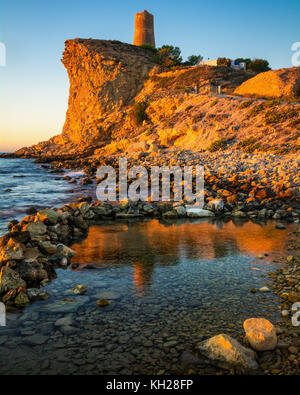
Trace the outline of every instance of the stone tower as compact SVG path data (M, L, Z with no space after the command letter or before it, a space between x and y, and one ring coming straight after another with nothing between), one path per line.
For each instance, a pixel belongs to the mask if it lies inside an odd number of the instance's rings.
M139 46L144 44L148 44L154 47L155 47L154 24L154 19L153 15L144 10L144 11L140 13L136 13L135 18L135 29L133 45L135 45Z

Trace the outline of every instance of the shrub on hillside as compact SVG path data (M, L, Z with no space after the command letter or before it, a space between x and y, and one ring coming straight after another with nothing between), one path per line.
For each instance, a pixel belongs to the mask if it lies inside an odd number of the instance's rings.
M281 100L279 99L271 99L273 100L269 100L264 103L264 107L267 108L273 108L281 104Z
M223 66L230 67L231 65L231 59L223 57L224 58L218 58L217 61L217 65L219 66Z
M142 48L151 50L153 53L157 53L157 49L150 44L143 44L139 47L143 47Z
M264 110L264 104L260 103L262 104L256 105L258 106L253 107L249 113L249 117L253 117L257 116L260 112Z
M240 142L237 146L240 149L245 153L252 153L256 151L264 152L268 152L270 149L270 147L266 145L260 145L262 144L255 142L257 141L255 137L251 136Z
M242 102L238 105L239 110L240 109L242 109L247 108L254 103L252 102L254 101L244 101Z
M183 63L183 65L188 66L193 66L197 65L203 60L203 56L199 55L192 55L190 56L189 56L187 61Z
M146 119L147 121L147 117L146 110L148 106L149 105L145 102L139 102L134 104L133 113L135 121L138 126L141 126Z
M255 59L248 65L248 69L258 73L263 72L265 72L271 70L270 66L269 68L269 63L267 60L261 59Z
M298 115L297 111L290 109L279 111L272 109L265 113L265 120L266 124L274 124L287 121L287 120L292 118Z
M172 67L181 65L182 63L181 51L179 47L175 47L171 45L163 45L162 47L158 49L156 54L155 57L155 61L159 64L166 67L170 68Z
M249 58L238 58L234 60L240 63L246 63L246 66L247 70L251 70L257 73L263 72L271 70L270 66L269 68L269 63L267 60L263 59L253 59L253 60Z
M219 139L214 141L213 141L210 146L209 145L208 151L212 153L215 152L222 150L222 151L226 149L227 145L227 140L225 139Z

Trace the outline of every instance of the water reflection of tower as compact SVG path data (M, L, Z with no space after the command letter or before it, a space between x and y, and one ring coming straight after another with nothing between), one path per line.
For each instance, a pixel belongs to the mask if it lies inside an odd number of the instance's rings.
M152 277L154 269L154 261L151 265L150 263L146 264L144 263L146 262L134 262L132 266L134 270L133 279L135 287L136 294L139 296L145 296L149 294L152 283Z

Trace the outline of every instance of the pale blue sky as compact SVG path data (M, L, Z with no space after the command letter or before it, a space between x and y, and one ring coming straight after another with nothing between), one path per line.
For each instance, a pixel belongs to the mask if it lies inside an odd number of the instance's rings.
M54 0L50 1L32 0L0 0L0 41L6 45L7 53L7 66L0 69L0 151L9 151L44 140L61 132L67 107L68 91L68 81L66 72L60 61L66 39L78 37L86 38L113 39L131 43L133 39L134 27L134 14L146 9L155 15L156 45L171 44L181 47L184 58L192 54L200 54L207 58L213 59L222 56L233 58L240 57L257 57L269 59L272 68L291 67L291 46L293 42L300 41L300 0L283 1L279 0L253 0L249 2L233 0L198 1L130 0L125 1L117 0Z

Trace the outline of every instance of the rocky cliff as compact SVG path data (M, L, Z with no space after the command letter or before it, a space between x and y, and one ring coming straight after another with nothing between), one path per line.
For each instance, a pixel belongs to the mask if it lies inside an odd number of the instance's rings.
M273 70L259 74L253 78L248 80L235 90L235 94L250 97L248 96L274 98L300 98L300 67L295 67L293 68L285 68L277 70Z
M270 96L296 97L299 93L298 77L300 69L294 68L268 72L258 75L225 67L198 66L194 67L182 67L172 70L164 70L153 62L153 54L151 50L119 42L87 39L67 40L62 60L68 72L70 83L69 103L62 134L31 147L18 150L17 155L28 157L37 156L68 156L72 158L87 156L105 157L122 153L128 155L142 155L146 152L159 155L162 149L177 151L187 150L197 152L210 149L213 143L218 147L244 148L250 151L274 151L291 152L299 149L299 104L279 101L249 100L231 96L234 92L247 95L254 93L264 96L266 92L271 92ZM222 95L216 96L216 85L222 85ZM137 121L136 108L139 108L139 122Z
M112 129L117 130L122 126L127 108L143 86L144 82L148 77L150 71L155 65L153 61L153 53L149 50L116 41L110 41L86 39L66 40L62 61L68 72L70 84L68 108L62 134L35 146L20 150L19 154L23 151L33 154L51 155L64 153L69 154L80 151L86 151L91 144L93 147L102 146L109 141L113 132Z

